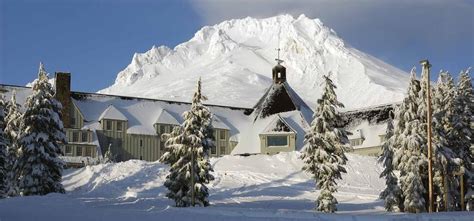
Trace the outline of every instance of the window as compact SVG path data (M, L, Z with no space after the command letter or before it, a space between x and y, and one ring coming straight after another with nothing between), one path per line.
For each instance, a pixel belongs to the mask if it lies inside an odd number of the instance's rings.
M220 146L220 154L222 155L226 154L226 147L224 146Z
M288 146L288 136L268 136L267 139L267 146Z
M117 131L122 131L122 122L117 122Z
M72 142L78 142L79 140L79 132L78 131L74 131L72 135Z
M84 147L85 149L85 156L93 157L92 156L92 147Z
M81 138L81 142L88 142L88 132L87 131L83 131L81 135L82 135Z
M219 131L219 137L221 140L225 140L225 131Z
M72 146L66 145L65 148L65 155L72 155L73 151L72 153Z
M359 138L357 139L351 139L350 142L351 146L358 146L362 144L363 142L363 140Z
M82 156L83 151L81 146L77 146L76 149L76 156Z
M143 147L143 142L141 138L139 141L139 146L142 147Z
M107 120L105 122L106 126L106 130L112 130L112 122Z
M166 126L164 125L160 125L159 129L160 127L159 132L161 134L166 133Z
M216 148L214 145L211 149L211 154L216 154Z

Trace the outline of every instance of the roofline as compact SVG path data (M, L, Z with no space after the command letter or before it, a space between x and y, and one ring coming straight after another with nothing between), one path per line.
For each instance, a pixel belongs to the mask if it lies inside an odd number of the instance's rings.
M121 98L132 99L144 100L153 101L158 101L170 103L183 104L187 104L189 105L193 103L189 102L175 101L172 100L158 99L139 97L126 96L111 94L95 93L91 92L73 91L71 91L71 95L72 94L93 95L105 96ZM253 108L243 107L232 106L220 105L203 103L207 106L210 107L215 107L226 108L242 110L249 111L253 111ZM32 87L25 86L13 85L0 83L0 86L15 87L27 89Z
M397 106L401 104L403 102L395 102L393 103L388 103L376 105L359 108L346 110L341 111L340 113L344 114L348 114L360 112L368 111L376 109L380 109L384 108Z
M189 105L192 103L190 102L174 101L172 100L158 99L139 97L126 96L110 94L97 93L87 92L75 91L71 91L71 93L87 95L96 95L113 97L133 99L153 101L159 101L163 102L181 104L185 104ZM341 111L341 113L346 114L365 111L371 109L375 109L387 107L402 104L401 100L400 102L388 103L359 108L344 110ZM231 106L211 104L204 104L210 107L215 107L235 109L249 111L254 111L260 101L265 95L271 87L269 87L263 96L262 96L254 107L251 108L247 107L243 107ZM0 86L18 87L27 89L32 87L7 84L0 83Z

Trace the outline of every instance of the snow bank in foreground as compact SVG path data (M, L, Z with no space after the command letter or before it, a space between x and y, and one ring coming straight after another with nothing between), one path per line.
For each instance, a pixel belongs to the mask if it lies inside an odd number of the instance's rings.
M264 220L408 220L472 220L469 213L451 213L414 215L410 214L387 215L383 210L382 202L376 199L385 182L377 177L381 169L375 158L348 154L347 173L340 182L340 190L336 195L339 201L338 207L340 211L336 214L329 215L313 212L314 201L318 193L314 188L314 183L307 174L301 172L302 162L298 159L299 153L293 152L271 156L259 155L246 157L228 156L211 159L215 170L216 180L209 185L211 206L206 208L174 208L172 202L165 197L166 190L162 185L168 168L160 163L134 160L120 163L91 166L80 169L67 171L63 178L63 182L68 194L50 194L46 196L23 197L0 200L0 220L123 220Z

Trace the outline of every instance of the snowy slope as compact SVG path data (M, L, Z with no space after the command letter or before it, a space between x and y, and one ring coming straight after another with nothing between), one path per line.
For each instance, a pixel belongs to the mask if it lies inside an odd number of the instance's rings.
M376 158L370 157L348 154L347 172L339 183L339 192L335 194L339 202L337 214L322 214L314 211L314 201L319 193L314 187L314 181L306 174L301 171L302 163L298 151L271 156L259 155L246 157L234 156L227 156L210 160L215 169L216 180L209 185L211 206L206 208L174 208L172 202L165 197L166 189L163 184L168 168L157 162L148 162L133 160L119 163L91 166L80 169L67 171L62 180L68 194L50 194L46 196L20 197L0 200L0 220L62 220L79 221L112 220L116 221L129 220L196 220L200 221L225 220L338 220L407 220L473 220L469 213L444 213L428 215L386 214L383 210L383 203L377 199L379 193L384 187L384 181L378 177L382 167L376 164Z
M401 101L408 79L406 73L371 56L349 46L318 19L310 19L303 15L295 18L290 15L282 15L263 19L248 18L225 21L213 26L206 26L199 30L192 39L171 49L165 46L155 47L144 53L136 53L128 66L119 73L113 85L100 91L105 93L186 101L190 100L197 78L203 76L203 91L210 99L208 103L234 106L253 107L271 83L271 69L275 64L276 48L280 47L284 64L287 68L287 78L290 84L312 108L321 91L322 76L332 71L332 77L338 88L338 95L347 108L356 108Z

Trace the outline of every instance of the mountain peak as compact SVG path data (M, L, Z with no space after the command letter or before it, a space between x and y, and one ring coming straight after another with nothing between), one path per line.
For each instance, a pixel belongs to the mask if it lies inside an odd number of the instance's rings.
M200 75L203 79L203 89L209 98L209 103L236 106L253 106L271 84L271 68L276 64L277 48L281 49L280 56L288 70L288 81L308 104L314 104L320 95L322 76L330 72L334 73L334 81L339 88L338 95L348 108L356 108L401 100L407 83L407 74L373 57L348 46L336 34L333 30L326 26L318 19L311 19L302 14L296 18L287 14L276 16L262 19L249 17L224 21L212 26L204 26L188 41L178 45L173 49L163 46L153 46L148 52L135 54L130 65L119 73L114 85L100 91L106 93L188 101L191 97L195 82ZM354 92L360 93L354 98Z

